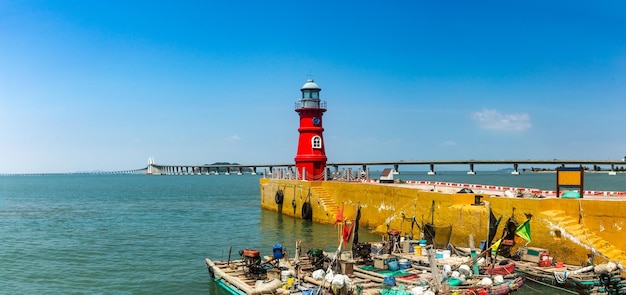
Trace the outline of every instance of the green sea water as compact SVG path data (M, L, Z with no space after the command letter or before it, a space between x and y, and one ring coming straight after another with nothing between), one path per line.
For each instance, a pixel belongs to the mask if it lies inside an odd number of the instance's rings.
M337 245L336 229L331 225L322 225L280 215L260 208L259 176L245 175L191 175L181 176L115 175L45 175L41 176L0 176L0 294L228 294L209 279L203 258L226 259L232 246L232 257L238 257L238 250L247 248L260 250L262 255L271 255L273 244L281 243L288 250L293 250L296 239L301 239L304 249L319 248L333 251ZM526 289L520 294L553 294L555 292L541 293L542 287ZM360 235L362 240L380 240L362 228ZM410 174L399 174L400 179ZM515 178L505 174L503 178Z

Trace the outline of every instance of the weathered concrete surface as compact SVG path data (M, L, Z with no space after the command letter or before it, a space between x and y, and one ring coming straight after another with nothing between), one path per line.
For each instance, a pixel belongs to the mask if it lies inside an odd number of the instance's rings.
M570 199L548 198L508 198L483 194L481 205L474 205L476 194L463 194L444 192L431 192L417 186L392 184L328 181L307 181L285 180L262 178L260 181L261 203L262 208L301 218L302 204L309 199L312 206L314 222L331 224L335 222L338 207L343 206L343 218L354 219L357 207L361 207L361 227L366 227L379 234L384 234L388 228L401 230L403 235L411 233L411 223L404 218L415 218L419 224L434 222L436 226L453 225L451 241L453 245L467 247L469 242L468 235L473 234L476 241L485 240L488 232L489 205L497 218L502 215L502 224L511 217L521 224L531 215L531 231L532 241L529 246L549 249L555 260L577 265L587 263L589 254L593 253L595 261L618 260L623 264L626 262L624 228L626 224L626 201L618 199ZM276 191L283 190L284 201L282 205L278 205L275 200ZM502 233L502 225L498 228L497 239ZM419 236L418 228L414 228L413 236Z

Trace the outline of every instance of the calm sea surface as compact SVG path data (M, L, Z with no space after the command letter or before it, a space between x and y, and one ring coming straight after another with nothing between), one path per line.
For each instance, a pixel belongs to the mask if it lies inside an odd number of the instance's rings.
M259 176L246 175L176 176L118 175L46 175L42 176L0 176L0 294L228 294L210 281L204 263L203 258L226 259L231 245L236 258L240 249L249 248L260 250L262 255L271 255L272 244L280 243L291 251L296 238L303 240L303 249L316 248L334 250L337 245L336 231L332 225L322 225L288 217L260 209ZM552 189L555 174L524 174L515 177L504 173L479 174L469 177L461 173L443 172L435 176L405 172L395 179L417 179L517 186ZM586 189L625 190L624 180L626 175L586 174ZM536 286L520 294L555 294ZM379 240L362 229L360 233L362 240ZM506 181L522 181L531 183L515 184Z

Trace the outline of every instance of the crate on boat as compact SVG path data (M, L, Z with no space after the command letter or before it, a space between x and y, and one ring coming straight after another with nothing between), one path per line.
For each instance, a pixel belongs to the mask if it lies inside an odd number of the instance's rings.
M415 246L419 246L419 242L421 241L415 240L404 240L402 243L401 247L402 249L402 253L414 253Z
M435 253L437 259L443 259L450 258L451 254L451 250L447 250L437 249Z
M373 259L374 263L374 267L378 269L387 269L388 267L386 262L389 257L390 259L390 255L386 254L384 254L382 255L374 256Z
M341 260L340 263L341 270L343 274L348 275L352 275L353 273L353 269L356 262L353 260Z
M548 253L548 250L543 248L531 247L527 247L524 252L521 258L524 261L526 261L538 263L540 259L541 254Z

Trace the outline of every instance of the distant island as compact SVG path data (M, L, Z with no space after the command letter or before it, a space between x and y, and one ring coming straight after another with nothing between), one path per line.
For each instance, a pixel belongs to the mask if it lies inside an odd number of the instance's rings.
M590 168L586 166L582 167L585 172L608 172L612 171L619 172L625 172L626 168L623 166L615 167L614 171L609 168L610 169L602 169L599 165L595 165L591 168ZM531 167L530 172L554 172L561 167L551 168L543 168Z
M227 167L221 167L219 168L209 168L209 172L217 172L215 171L222 173L229 172L233 172L232 168L230 171ZM222 162L214 162L216 163L208 164L204 164L207 165L234 165L232 166L240 165L242 165L238 163ZM255 171L250 167L240 167L241 171L238 172L245 173L251 173ZM237 170L236 170L234 171L239 171Z

